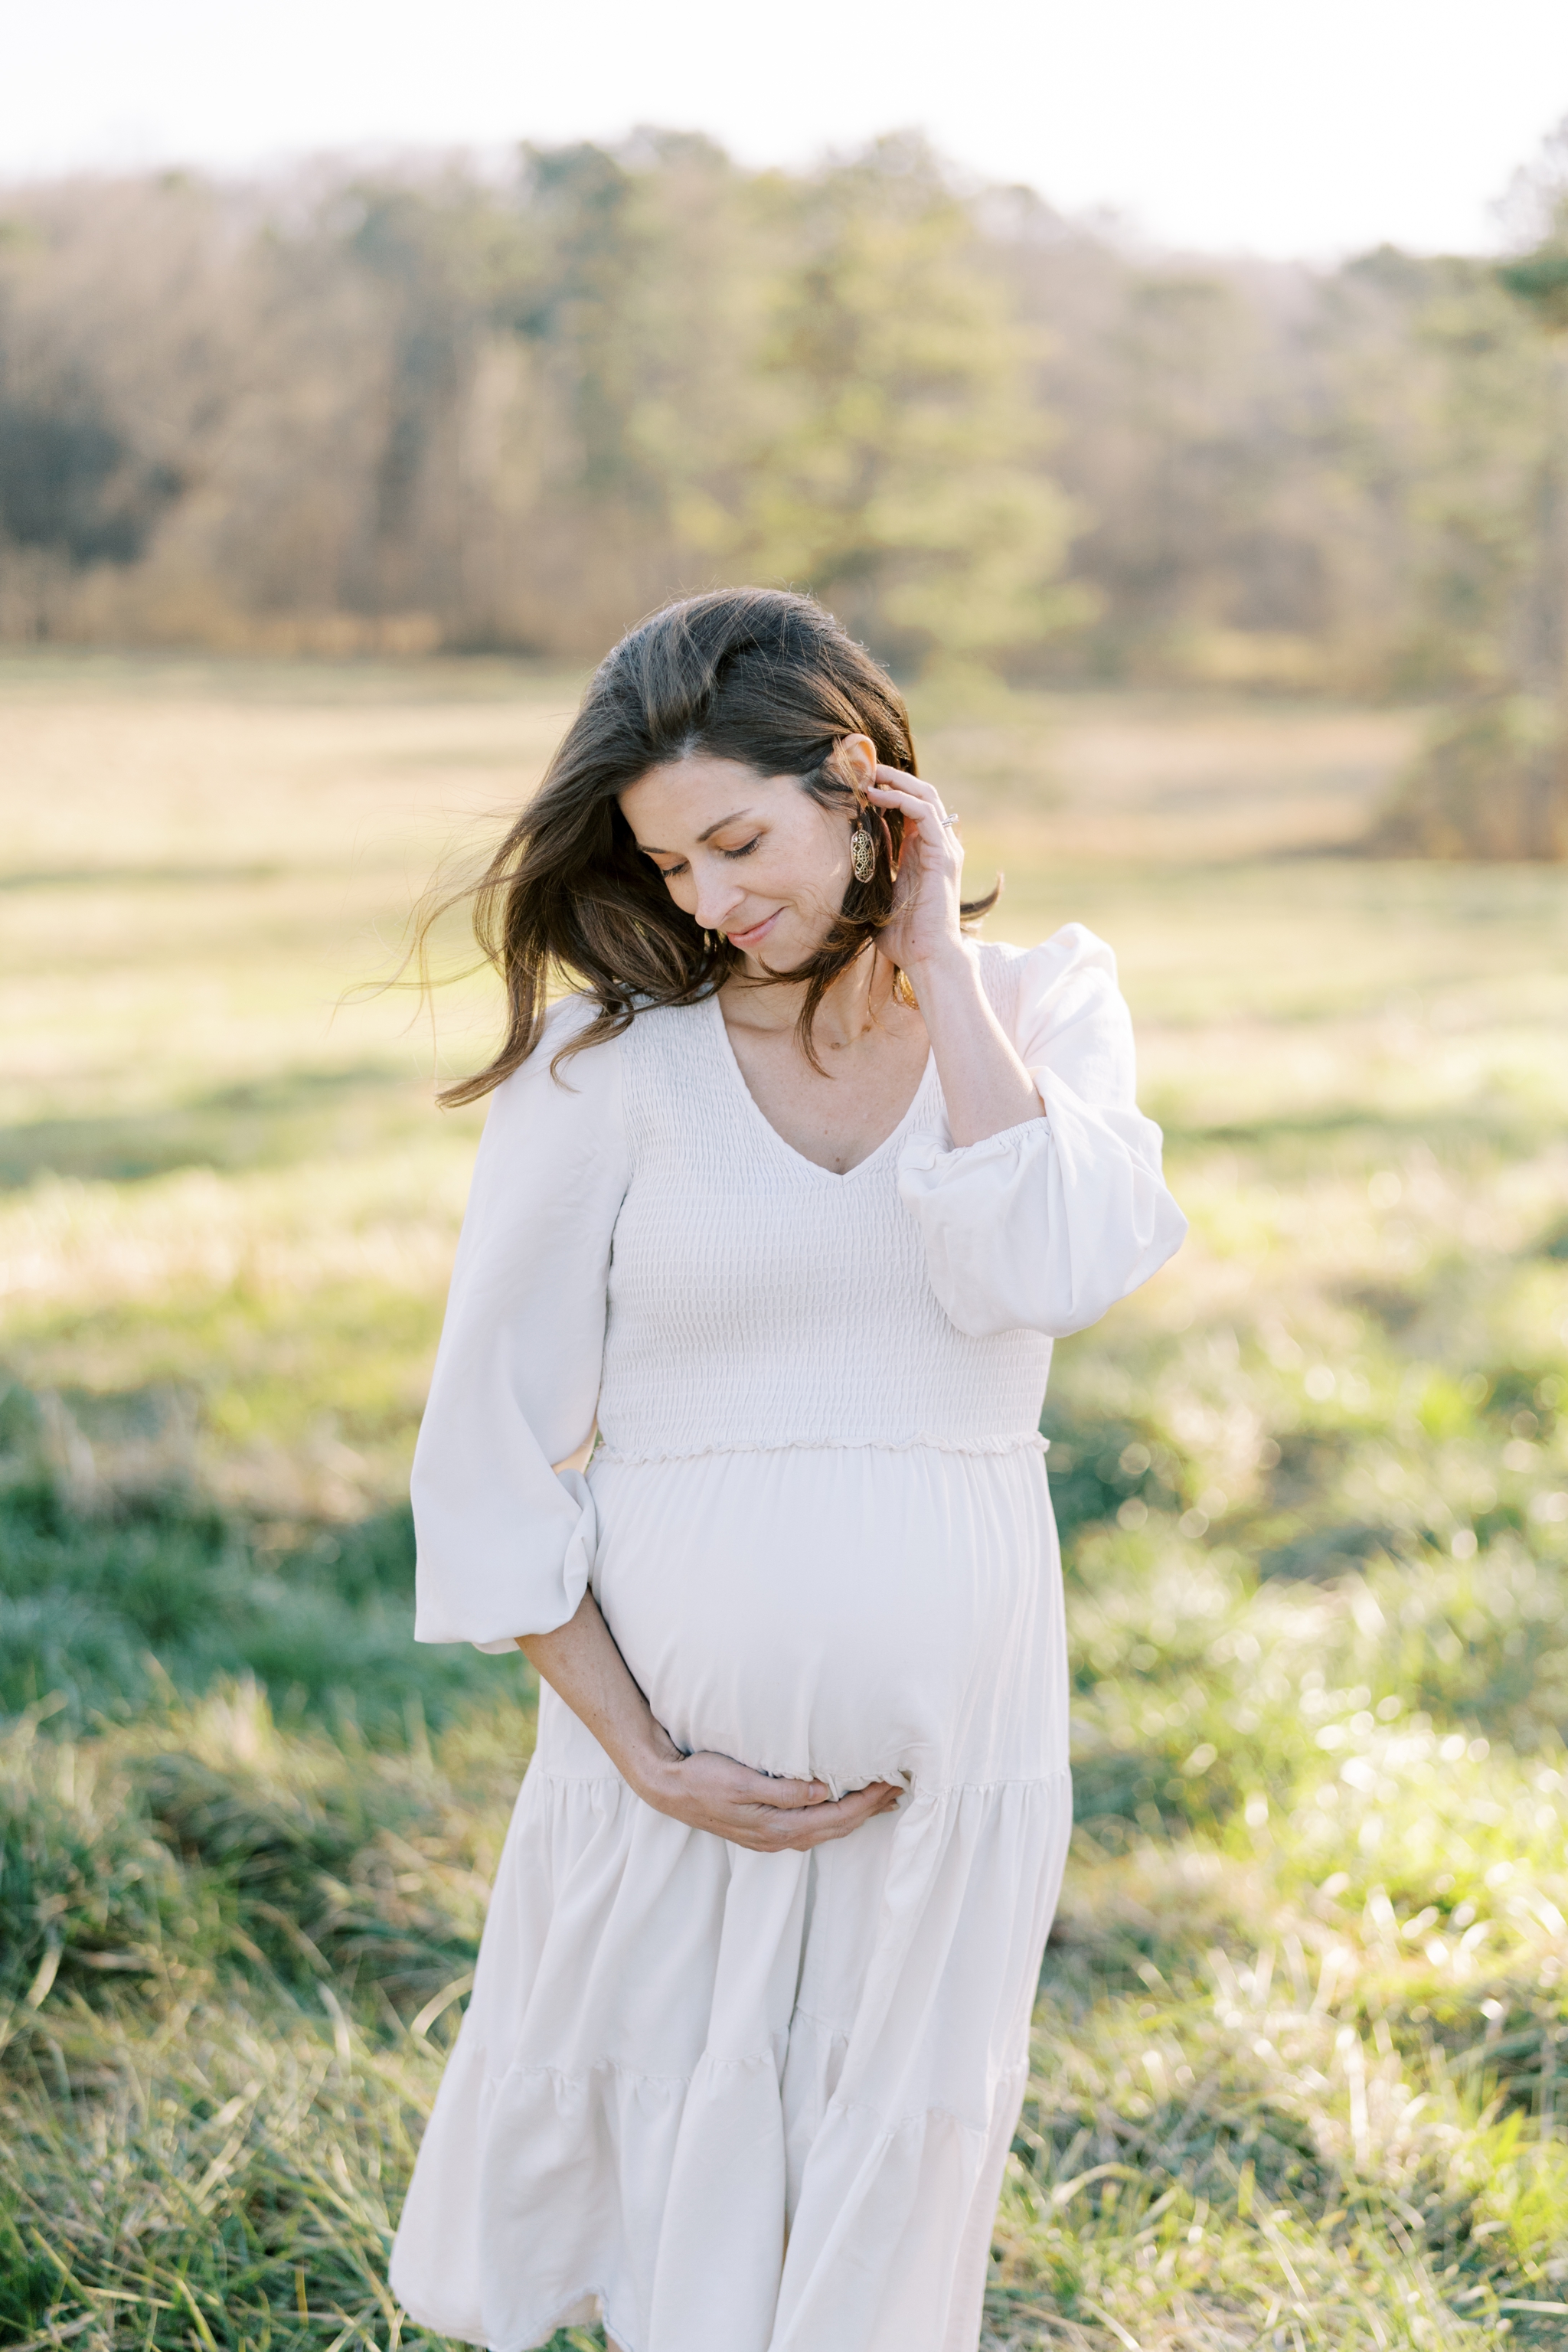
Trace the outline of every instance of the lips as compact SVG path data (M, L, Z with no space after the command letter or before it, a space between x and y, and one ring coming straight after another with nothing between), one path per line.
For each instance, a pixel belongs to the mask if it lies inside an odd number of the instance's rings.
M782 908L749 929L731 929L726 935L731 945L746 950L763 940L782 914Z

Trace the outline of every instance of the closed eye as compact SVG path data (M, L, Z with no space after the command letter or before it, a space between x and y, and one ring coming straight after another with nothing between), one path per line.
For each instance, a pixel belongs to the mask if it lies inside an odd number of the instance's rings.
M726 859L734 860L746 857L753 852L760 844L761 834L734 849L721 850L718 853ZM687 872L687 862L683 860L668 866L656 866L656 871L668 882Z

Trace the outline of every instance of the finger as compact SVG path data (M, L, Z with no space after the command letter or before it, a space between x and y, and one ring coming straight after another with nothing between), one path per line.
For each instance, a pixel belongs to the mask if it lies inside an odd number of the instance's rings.
M908 820L920 827L923 837L928 835L940 835L940 831L947 826L948 820L941 801L933 795L930 797L919 796L890 786L873 786L868 788L868 797L880 805L898 807Z
M879 1803L862 1811L826 1818L820 1814L802 1817L801 1824L786 1840L786 1850L805 1851L826 1843L834 1842L849 1836L871 1819L879 1816L890 1808Z
M934 876L953 879L961 872L963 851L956 830L928 809L922 819L914 810L905 810L903 844L899 870L901 874L907 857L910 875Z
M780 1837L788 1838L807 1828L814 1833L838 1822L856 1822L875 1808L866 1801L865 1791L857 1791L851 1796L820 1805L787 1809L768 1807L747 1810L754 1825L772 1828Z
M823 1836L838 1834L857 1826L880 1807L879 1792L861 1790L823 1805L788 1810L777 1808L747 1808L748 1826L768 1842L788 1849L803 1842L813 1843Z
M793 1809L804 1805L816 1805L831 1801L832 1790L822 1780L775 1776L761 1771L719 1751L699 1750L687 1762L707 1768L718 1767L726 1783L723 1801L739 1804L752 1803Z
M837 1833L840 1829L847 1829L896 1803L902 1791L899 1784L871 1783L827 1805L808 1810L803 1809L794 1821L781 1815L781 1823L787 1832L808 1832L813 1837Z
M941 802L941 793L926 776L908 776L903 769L880 762L877 772L877 781L868 787L872 793L883 793L890 788L899 793L913 793L917 800L935 800Z
M942 806L941 799L932 788L921 788L919 780L903 780L874 783L867 787L868 797L878 800L893 800L929 813L939 812Z
M788 1811L808 1807L815 1808L833 1801L831 1789L822 1781L777 1779L763 1774L748 1774L751 1778L761 1783L761 1791L749 1800L769 1808Z

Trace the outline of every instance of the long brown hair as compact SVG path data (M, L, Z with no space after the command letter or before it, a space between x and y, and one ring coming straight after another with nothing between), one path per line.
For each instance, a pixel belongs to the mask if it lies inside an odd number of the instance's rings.
M537 793L512 824L472 890L474 935L504 982L509 1019L501 1045L485 1068L440 1090L447 1107L478 1100L519 1068L539 1044L552 983L575 982L598 1009L554 1061L624 1032L640 1009L693 1003L717 992L741 959L721 934L713 943L673 902L655 867L637 848L617 797L652 768L700 753L742 761L763 776L791 774L819 804L864 815L878 851L867 881L850 880L840 909L815 953L775 981L806 984L798 1034L811 1060L813 1022L826 992L872 940L891 914L903 820L868 811L837 752L851 733L869 737L882 763L917 773L909 712L893 681L833 616L806 596L744 587L672 602L631 630L601 663ZM430 927L457 900L447 896L420 913L415 937L423 978ZM995 890L963 911L976 917L995 902Z

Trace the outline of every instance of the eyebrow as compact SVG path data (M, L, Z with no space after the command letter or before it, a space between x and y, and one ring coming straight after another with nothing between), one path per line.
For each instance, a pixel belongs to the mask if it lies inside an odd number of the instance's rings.
M704 844L726 826L749 815L749 811L742 810L717 820L697 836L698 844ZM638 842L637 846L643 853L650 856L673 855L679 854L657 845Z

